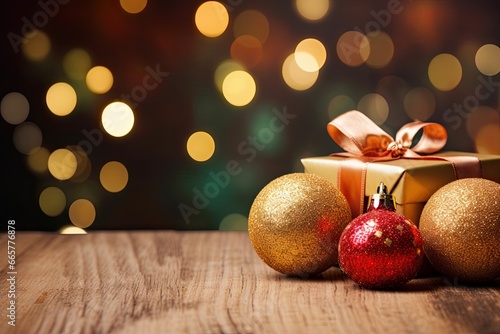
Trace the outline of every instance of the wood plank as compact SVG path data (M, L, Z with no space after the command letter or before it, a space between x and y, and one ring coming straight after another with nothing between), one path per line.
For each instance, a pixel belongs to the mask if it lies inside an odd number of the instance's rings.
M331 268L320 277L313 279L290 278L275 272L264 264L253 251L246 232L179 232L167 231L135 232L93 232L88 235L59 235L47 233L17 232L17 271L16 328L8 327L5 315L1 316L0 333L307 333L500 333L500 288L498 282L485 286L459 286L441 277L415 279L397 291L373 291L361 289L337 268ZM8 300L6 296L6 234L0 236L0 263L1 275L0 308L5 311Z

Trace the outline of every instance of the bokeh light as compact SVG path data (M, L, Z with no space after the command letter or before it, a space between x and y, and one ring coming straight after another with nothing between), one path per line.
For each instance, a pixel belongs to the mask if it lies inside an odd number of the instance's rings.
M85 199L76 199L71 205L69 209L69 217L71 221L76 227L85 228L89 227L94 222L96 215L96 211L94 206L89 200Z
M303 70L309 72L315 72L320 70L323 66L326 60L327 54L326 49L322 43L318 40L313 38L307 38L298 43L294 53L296 62L299 67Z
M500 153L500 124L487 124L480 128L475 138L476 151L480 153L499 155Z
M214 75L214 79L216 87L218 88L221 93L222 91L222 86L225 78L232 72L240 70L244 70L244 67L239 63L233 60L226 60L221 63L218 66L215 71Z
M188 138L186 146L189 156L194 160L200 162L206 161L212 157L215 151L215 142L213 138L209 133L203 131L199 131L194 133Z
M232 231L247 231L248 229L248 220L246 216L239 214L233 213L224 217L221 221L219 225L219 230Z
M125 188L128 182L128 172L126 168L122 163L116 161L112 161L105 164L101 169L99 177L101 184L107 191L115 193L119 192Z
M312 21L317 21L323 19L327 14L330 8L330 0L296 0L295 2L296 10L304 19Z
M386 120L389 114L389 106L385 98L378 94L374 93L370 93L362 97L359 101L357 107L358 110L364 113L374 122L378 125L382 125Z
M5 95L2 100L0 104L0 110L1 114L5 121L11 124L16 125L21 123L25 121L29 114L29 102L23 94L16 92L12 92Z
M462 78L462 67L458 59L454 56L450 54L443 53L436 56L432 59L429 65L428 70L428 76L433 86L437 89L441 91L449 91L455 88L460 82Z
M200 5L197 10L195 16L195 24L199 31L205 36L213 38L222 35L227 28L229 23L229 15L224 5L219 2L215 1L207 1Z
M132 110L127 104L123 102L117 101L109 104L103 109L101 120L102 120L102 124L106 132L112 136L117 137L121 137L126 135L130 132L133 127L135 118Z
M306 90L313 86L317 79L319 75L319 71L309 72L303 70L297 63L295 59L295 54L291 53L285 60L282 67L282 76L286 84L291 88L299 91Z
M222 92L226 100L231 104L239 107L244 106L248 104L252 101L255 96L256 92L256 84L253 78L249 73L245 71L240 70L229 73L224 80L222 86Z
M27 156L27 164L28 166L33 172L38 173L44 173L48 171L48 159L50 155L50 152L44 147L38 147L40 148L36 150L31 154Z
M77 159L75 155L70 150L66 149L58 149L51 153L48 159L48 169L52 176L59 180L67 180L71 178L75 174L77 167Z
M95 66L89 70L86 76L86 82L88 89L92 92L96 94L103 94L109 91L113 84L113 76L110 70L103 66Z
M48 187L42 191L39 197L39 205L41 210L48 216L54 217L60 215L64 211L66 204L66 197L64 193L60 188L56 187Z
M71 181L76 182L85 182L90 175L91 171L91 162L86 153L80 146L72 145L65 147L69 150L74 154L77 162L77 166L73 176L71 177Z
M63 59L63 68L65 72L68 77L74 80L81 80L85 79L87 73L91 67L91 58L89 54L85 50L81 49L73 49L66 54Z
M269 22L266 16L260 12L256 10L247 10L240 13L236 18L233 27L234 37L236 38L243 35L249 35L253 36L259 40L263 44L265 43L269 35Z
M69 114L73 111L76 106L77 102L77 96L75 91L72 86L66 83L62 82L58 82L50 87L47 92L46 97L46 103L50 111L54 114L58 116L64 116Z
M490 76L497 75L500 71L500 49L497 45L491 44L487 44L480 47L477 51L475 57L475 63L478 69L482 74Z
M363 34L357 31L348 31L341 35L338 40L336 47L337 54L340 60L345 64L352 67L356 67L361 65L366 62L370 54L370 44L368 38Z
M84 229L74 226L64 226L59 229L59 233L62 234L72 235L75 234L88 234Z
M39 127L35 124L31 122L26 122L16 126L13 135L13 143L16 149L21 153L26 155L33 154L39 149L42 143L42 133Z
M412 89L405 95L404 102L405 111L409 117L413 120L424 121L430 118L435 111L436 107L436 100L434 95L428 88L422 87L417 87Z
M37 29L36 33L30 34L30 37L25 37L22 46L22 51L25 57L33 61L40 61L46 58L49 53L51 49L51 43L49 38L47 34Z
M131 14L135 14L140 12L143 11L147 4L147 0L120 0L120 4L123 10Z
M394 46L393 42L391 38L387 33L380 31L370 32L366 35L370 46L368 51L367 48L362 48L361 51L364 52L369 51L366 61L366 65L370 67L378 69L384 67L388 65L392 59L394 54Z
M246 68L252 68L258 65L262 58L263 54L263 50L262 46L260 42L256 37L249 35L241 35L236 38L233 42L230 50L231 58L245 65Z
M348 111L355 110L356 106L354 102L349 96L343 95L337 95L330 100L328 107L328 115L330 119L332 119Z
M500 125L500 111L488 106L479 106L479 107L471 111L466 119L466 130L471 139L475 139L480 129L484 126L488 124Z

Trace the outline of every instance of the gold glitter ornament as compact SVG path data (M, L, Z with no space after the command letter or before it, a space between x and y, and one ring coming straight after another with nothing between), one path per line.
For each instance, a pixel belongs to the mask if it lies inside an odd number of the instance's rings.
M306 276L319 274L338 262L338 244L340 236L343 230L351 220L351 212L347 201L344 196L332 183L321 177L312 174L300 173L294 173L279 177L265 186L256 197L251 207L248 222L248 227L250 239L257 254L267 265L279 272L293 276Z
M419 228L424 241L424 250L429 260L438 271L447 276L470 282L480 282L491 281L500 277L500 184L484 179L468 178L451 182L434 193L424 207L420 220Z

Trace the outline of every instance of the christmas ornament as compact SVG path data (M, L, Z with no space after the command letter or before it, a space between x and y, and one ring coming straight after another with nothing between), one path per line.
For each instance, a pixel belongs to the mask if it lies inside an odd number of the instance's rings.
M395 197L387 194L386 187L382 182L377 189L377 193L372 196L368 212L357 217L346 227L341 236L339 246L339 259L340 269L359 285L366 288L381 289L396 287L404 284L415 277L422 263L424 256L422 248L423 242L417 227L406 217L395 212Z
M351 219L351 212L347 201L341 192L331 183L325 179L312 174L300 173L295 173L282 176L272 181L264 187L256 197L251 207L248 222L248 227L250 239L257 254L270 267L284 274L295 276L306 276L319 274L338 262L337 244L342 232Z
M424 250L429 260L435 268L443 274L463 281L478 282L494 280L500 277L500 184L486 179L469 178L458 180L445 185L432 195L423 209L419 225L425 243Z

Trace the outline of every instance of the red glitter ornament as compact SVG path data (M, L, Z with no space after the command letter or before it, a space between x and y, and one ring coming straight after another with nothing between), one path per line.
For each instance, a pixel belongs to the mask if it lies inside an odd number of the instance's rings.
M417 227L406 217L395 212L395 201L394 196L388 194L385 186L382 182L377 189L377 193L372 196L368 212L355 218L344 230L341 236L339 246L339 263L341 270L362 287L373 289L384 289L397 287L406 283L416 276L424 257L423 248L423 240Z

